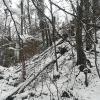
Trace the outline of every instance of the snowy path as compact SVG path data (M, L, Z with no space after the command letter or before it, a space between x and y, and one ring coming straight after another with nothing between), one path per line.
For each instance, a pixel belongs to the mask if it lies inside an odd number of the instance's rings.
M92 88L89 89L92 91L88 92L88 89L86 93L87 97L86 95L87 99L88 100L100 100L100 79L96 80L99 82L96 82L96 86Z
M100 79L96 78L98 79L93 80L96 81L88 87L84 89L80 89L78 92L79 94L77 95L81 95L81 100L100 100Z

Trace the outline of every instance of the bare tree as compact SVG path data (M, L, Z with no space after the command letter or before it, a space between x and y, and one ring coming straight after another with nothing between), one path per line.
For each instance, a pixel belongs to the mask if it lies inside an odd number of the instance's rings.
M29 33L32 34L32 30L31 21L30 8L29 2L31 1L27 0L27 12L28 16L29 28Z
M91 35L93 35L91 30L90 29L91 27L87 24L90 23L91 19L91 18L90 5L91 7L89 0L86 1L84 0L84 9L85 7L84 12L84 18L86 25L86 31L87 29L86 36L86 50L90 50L92 47L92 42L91 38L94 37Z
M25 67L25 57L23 47L23 40L21 40L21 42L20 46L22 49L22 55L21 59L22 65L22 81L26 80L25 79L26 72ZM24 32L23 30L24 20L24 14L23 10L25 10L23 8L24 4L24 0L21 0L21 5L20 3L21 7L21 35L23 35L23 31Z
M78 21L76 23L76 40L77 54L77 65L81 65L80 68L81 70L82 68L85 75L85 82L86 86L88 86L87 77L87 71L83 70L87 68L86 63L86 56L83 50L82 36L82 25L81 21L83 17L83 2L84 4L83 0L81 0L80 3L77 3L77 19Z
M23 8L23 0L21 0L21 5L20 3L21 7L21 35L23 35L23 23L24 19L23 21L24 17L23 19L24 15Z

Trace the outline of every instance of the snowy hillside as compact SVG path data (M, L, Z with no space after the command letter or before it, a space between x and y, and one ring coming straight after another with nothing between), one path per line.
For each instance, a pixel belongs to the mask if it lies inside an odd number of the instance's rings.
M0 0L0 100L100 100L100 0L25 0Z
M9 68L5 68L1 66L0 67L0 100L47 100L47 99L50 100L100 100L100 80L98 77L95 66L94 61L94 56L93 52L92 54L87 53L86 52L87 56L91 62L93 67L91 69L90 67L91 73L88 73L88 78L89 86L87 87L85 86L84 81L84 74L82 71L78 76L79 71L78 66L75 66L76 61L76 57L73 53L73 51L75 55L76 50L75 49L70 47L69 43L65 42L61 44L59 44L61 40L60 40L56 43L58 44L57 49L57 51L59 47L65 47L67 48L67 52L65 54L61 55L62 54L57 54L58 58L59 72L56 72L55 68L55 64L51 61L55 61L54 52L53 46L44 51L43 53L35 56L26 61L26 69L27 73L26 76L26 80L25 82L21 82L21 64L20 64L17 66L13 66ZM100 59L100 44L98 44L97 49L99 53L98 54L98 59ZM15 99L12 99L10 96L8 99L5 97L7 97L14 92L13 98ZM100 65L100 63L98 60L98 65ZM17 91L17 95L16 93Z

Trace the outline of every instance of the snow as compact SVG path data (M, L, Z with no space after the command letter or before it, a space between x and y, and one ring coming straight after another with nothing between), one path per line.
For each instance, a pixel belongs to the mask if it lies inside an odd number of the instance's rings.
M79 89L78 91L76 90L77 93L79 93L77 94L81 96L82 100L100 100L100 81L97 77L94 81L96 82L94 83L93 83L88 87L84 89Z
M39 41L41 41L41 39L37 37L35 37L31 35L27 34L22 34L24 35L20 35L20 37L23 41L23 43L27 42L28 41L34 40ZM17 38L17 34L14 34L12 37L13 40L16 40Z
M10 11L14 13L15 14L20 15L20 10L17 6L17 5L16 3L13 7L12 4L8 1L10 0L5 0L5 2ZM14 1L15 0L13 0L13 1ZM13 2L13 4L14 4L14 3Z
M76 51L73 49L75 56L73 57L72 53L72 49L68 43L66 42L64 42L64 43L58 46L57 45L57 50L59 46L68 48L68 52L67 52L63 55L57 54L57 56L62 56L58 59L59 71L58 73L56 70L56 65L54 64L51 65L43 71L42 70L43 68L55 59L53 46L49 48L42 53L38 55L36 55L25 62L26 66L26 80L25 82L21 82L21 66L20 62L19 64L15 66L11 66L10 68L6 68L2 66L0 66L0 100L6 100L7 97L17 91L19 92L20 89L25 88L23 87L29 83L27 82L29 82L34 79L34 81L29 84L24 90L22 93L17 93L19 94L14 95L14 100L58 100L59 97L59 100L100 100L100 80L98 77L95 66L94 59L94 53L90 54L91 53L87 52L86 53L87 58L91 61L91 63L93 66L94 67L89 69L91 69L91 73L88 74L88 78L89 86L87 87L85 86L84 81L85 79L83 71L82 73L81 71L77 78L75 77L79 72L78 67L80 66L75 66L76 58ZM11 0L12 2L12 4L9 3L9 0L5 0L8 7L13 13L13 18L14 16L15 21L19 22L18 16L20 16L20 8L16 5L19 5L21 0ZM20 37L23 41L24 43L28 41L33 40L41 41L41 39L35 37L27 34L23 34L25 35L20 35ZM98 38L97 51L98 57L97 65L100 66L100 61L99 63L100 57L100 29L97 33L99 40ZM67 97L63 98L61 96L63 91L70 91L73 95L72 97L68 98ZM60 22L62 21L63 23L65 16L64 14L59 20ZM63 1L61 5L66 8L66 3ZM62 15L64 13L60 12L56 12L55 16L57 14L58 14ZM53 78L54 75L57 76L61 76L56 79ZM13 39L16 40L16 36L14 33ZM15 48L11 47L9 47L9 49L16 50ZM61 40L61 39L57 41L56 44L60 42ZM68 10L71 8L68 6L66 10ZM41 71L40 75L37 74ZM68 19L71 19L70 15ZM55 1L59 2L57 0ZM33 93L33 97L32 95Z
M37 77L30 85L25 88L25 91L22 93L15 95L15 99L13 100L22 100L23 97L24 99L25 100L58 100L58 96L59 98L59 100L62 100L67 98L62 98L61 96L63 91L70 91L73 95L72 97L68 98L67 99L68 100L76 100L74 99L83 100L100 100L100 79L98 78L94 62L94 54L92 54L86 53L87 57L91 62L91 63L93 66L93 68L91 68L91 73L88 74L88 78L89 86L87 87L85 86L84 81L85 80L84 73L82 72L80 73L76 79L75 80L75 75L77 75L79 71L78 68L78 66L75 66L76 59L76 55L72 60L72 49L67 42L64 42L64 43L58 46L57 45L57 49L59 46L65 47L69 47L68 48L69 51L67 52L58 59L59 71L60 72L52 71L54 69L55 65L56 64L53 64L50 66ZM0 67L0 75L5 79L1 79L0 82L0 100L6 100L5 98L10 94L11 94L15 91L20 87L23 88L25 84L27 84L30 79L33 79L37 74L40 71L48 64L53 60L55 59L54 55L54 51L53 47L51 47L49 48L41 54L35 56L26 61L27 79L25 82L21 83L20 80L20 74L21 76L20 70L21 64L16 65L18 66L13 66L9 68L5 68L1 66ZM60 75L60 77L56 80L53 79L53 75ZM31 38L28 34L27 36L23 36L20 38ZM19 79L19 82L17 86L14 86L14 85ZM97 46L98 51L99 49L100 51L100 46L98 46L99 44ZM99 61L100 56L98 54L98 59ZM98 65L100 65L100 62L98 61ZM33 97L31 94L32 92L34 95ZM75 52L77 51L73 50L75 54ZM60 40L56 42L58 43ZM60 56L60 54L57 55ZM36 88L31 88L34 87ZM58 90L58 95L57 93ZM33 71L34 69L34 73Z

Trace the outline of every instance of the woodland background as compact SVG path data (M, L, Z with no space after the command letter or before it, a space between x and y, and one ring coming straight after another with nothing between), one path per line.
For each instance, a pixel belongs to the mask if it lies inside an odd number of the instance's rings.
M54 0L20 0L16 1L10 0L0 0L0 59L0 85L1 83L0 92L0 100L59 100L100 100L99 92L100 86L100 61L99 63L100 57L100 0L58 0L60 1Z

